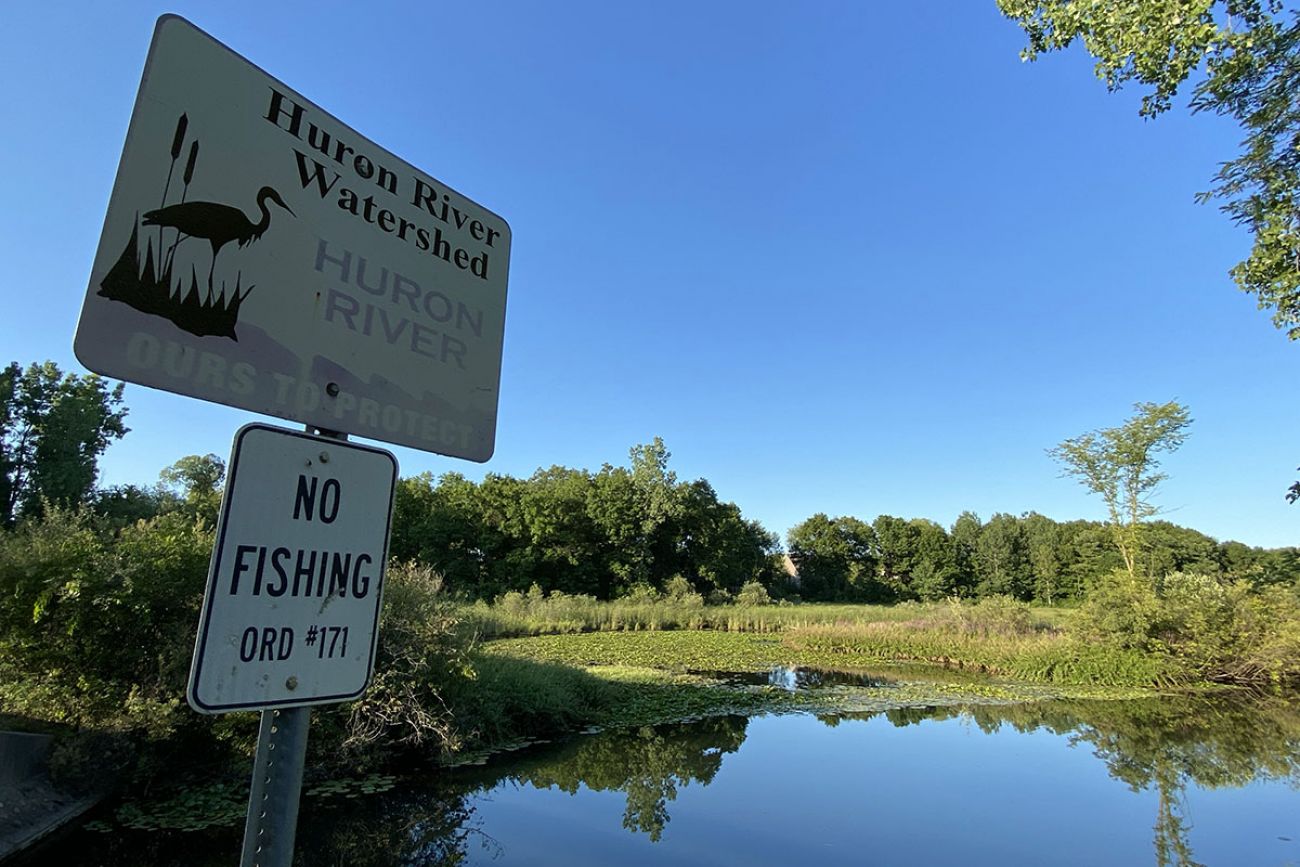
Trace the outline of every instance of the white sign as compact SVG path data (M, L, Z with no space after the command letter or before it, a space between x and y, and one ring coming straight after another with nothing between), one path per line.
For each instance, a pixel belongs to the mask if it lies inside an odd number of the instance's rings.
M494 448L511 233L505 221L366 138L180 17L159 18L137 98L77 332L74 351L87 368L112 377L307 424L483 462Z
M397 464L389 452L253 423L236 434L190 676L188 698L193 709L207 713L342 702L363 694L373 667Z

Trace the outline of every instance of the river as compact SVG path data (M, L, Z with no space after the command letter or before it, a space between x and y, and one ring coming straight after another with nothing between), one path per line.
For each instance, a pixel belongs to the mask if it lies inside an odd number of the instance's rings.
M1239 694L913 708L854 714L731 716L585 735L495 758L486 765L396 781L391 789L372 795L318 795L304 799L296 863L358 865L855 865L867 864L1272 865L1300 864L1300 713L1294 700ZM239 827L195 832L75 830L39 854L42 863L111 865L234 864L238 859Z

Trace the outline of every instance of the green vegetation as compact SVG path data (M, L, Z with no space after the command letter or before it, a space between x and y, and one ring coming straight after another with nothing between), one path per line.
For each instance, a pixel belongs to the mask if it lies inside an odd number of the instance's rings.
M1154 489L1168 477L1159 471L1158 453L1175 451L1185 440L1191 420L1186 407L1174 402L1164 404L1140 403L1135 406L1137 414L1120 426L1087 433L1065 441L1048 453L1064 466L1067 474L1076 478L1091 492L1101 496L1107 508L1110 529L1127 571L1132 576L1137 575L1137 563L1142 554L1144 521L1159 512L1150 500Z
M739 592L747 582L773 583L779 575L778 539L754 522L743 519L737 506L720 501L708 481L680 482L668 467L669 453L661 440L631 449L629 467L604 466L598 473L556 466L539 470L526 480L490 473L478 485L453 472L436 481L428 474L401 480L396 496L391 550L394 557L425 562L443 575L451 591L476 598L491 598L510 591L524 591L535 583L544 590L587 595L606 600L630 593L643 584L661 591L673 577L682 577L696 594L722 597Z
M55 364L48 362L23 369L15 362L0 371L0 528L11 527L19 517L39 515L47 502L68 507L89 499L96 481L98 459L111 440L121 438L128 430L122 423L127 411L121 406L123 388L120 384L110 390L100 377L63 374Z
M699 596L659 595L647 587L617 600L601 601L589 596L565 594L559 591L546 594L536 585L526 594L508 592L492 604L479 600L460 609L460 616L484 639L563 633L602 631L643 631L697 629L750 632L776 632L795 626L830 623L906 619L914 615L915 602L895 606L810 603L745 604L742 600L730 604L706 605ZM1052 616L1052 612L1040 609L1043 616Z
M1257 588L1245 582L1225 583L1204 574L1175 572L1151 582L1119 572L1098 583L1080 613L1077 631L1092 646L1152 659L1164 659L1180 671L1184 679L1229 683L1253 683L1293 681L1300 677L1300 602L1293 588L1271 587Z
M814 516L789 532L790 570L775 538L716 495L707 481L678 482L661 441L632 449L630 467L604 467L597 473L553 467L524 480L490 475L479 485L453 475L402 480L387 582L375 679L362 700L315 710L310 750L318 774L383 770L400 756L453 763L476 762L486 751L580 730L769 711L872 709L954 702L1006 702L1056 696L1132 695L1135 690L1214 683L1289 683L1300 677L1300 554L1294 549L1263 552L1149 518L1146 496L1161 477L1151 455L1181 442L1185 409L1141 404L1136 420L1066 442L1058 453L1111 507L1111 522L1056 522L1041 515L961 515L950 529L923 519ZM97 381L63 377L52 365L33 366L24 380L12 365L1 435L12 526L0 526L0 712L23 727L64 731L52 762L57 774L86 786L155 781L183 755L189 777L174 778L177 815L224 796L209 784L227 771L242 778L255 733L252 715L199 716L185 706L183 695L225 468L217 455L184 457L163 472L159 484L94 491L95 459L122 420L120 397ZM901 672L888 689L790 691L766 684L774 666L858 671L883 665L942 665L925 677Z
M1294 340L1300 339L1300 227L1300 164L1295 143L1300 121L1300 12L1274 0L1201 0L1195 3L1159 3L1141 0L997 0L1002 12L1021 26L1030 40L1021 58L1032 61L1046 53L1067 48L1078 39L1096 60L1095 72L1112 91L1131 81L1152 88L1142 99L1141 114L1151 118L1169 109L1180 89L1190 78L1195 81L1189 104L1193 112L1208 112L1233 118L1245 134L1239 155L1221 163L1213 189L1197 196L1200 201L1223 200L1222 210L1254 235L1250 256L1231 271L1240 288L1255 295L1261 308L1274 308L1273 322Z
M1078 687L1105 686L1148 688L1188 680L1177 666L1163 656L1122 647L1091 645L1036 618L1027 606L1008 600L990 600L975 604L946 603L878 609L837 606L838 620L811 618L799 624L793 617L782 625L770 621L763 632L682 631L552 635L538 638L494 641L484 647L485 654L578 666L594 671L603 666L631 666L672 672L765 671L777 665L847 669L877 667L882 663L927 663L999 675L1029 682ZM773 626L783 630L780 635L769 634ZM792 613L810 606L792 606Z
M790 648L838 660L839 665L864 665L874 661L914 661L971 669L1025 681L1069 685L1148 687L1172 685L1182 680L1178 667L1163 657L1121 647L1099 647L1059 633L972 630L941 621L936 623L875 624L809 627L792 632L785 641Z

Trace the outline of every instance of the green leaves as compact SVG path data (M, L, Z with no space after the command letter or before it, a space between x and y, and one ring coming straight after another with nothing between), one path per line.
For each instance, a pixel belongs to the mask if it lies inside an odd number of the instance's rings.
M745 520L737 506L722 501L707 480L681 481L667 468L670 455L660 438L629 451L630 468L606 464L597 472L560 466L539 469L526 479L489 473L478 485L452 473L435 480L427 475L401 480L397 489L391 550L396 558L421 560L442 572L452 590L487 599L536 584L546 591L611 599L642 583L659 591L673 576L680 576L694 593L704 595L719 589L734 594L748 581L771 582L775 576L773 557L778 541L755 522Z
M1288 21L1278 0L998 0L999 9L1023 28L1030 42L1020 56L1032 61L1043 53L1063 49L1079 39L1096 61L1096 74L1114 91L1132 80L1151 89L1142 99L1140 115L1151 118L1171 108L1173 98L1189 78L1197 77L1190 102L1192 112L1206 111L1234 118L1246 133L1239 155L1222 163L1212 188L1197 195L1198 202L1222 201L1221 209L1254 235L1250 256L1232 269L1232 277L1241 289L1255 295L1261 309L1273 309L1273 323L1293 340L1300 337L1300 147L1300 12L1292 11Z
M122 405L122 384L110 389L101 377L63 374L53 362L30 365L25 371L15 362L0 372L0 526L11 526L20 515L39 514L45 501L60 505L74 505L88 500L97 476L97 461L112 439L119 439L128 431L123 422L126 412Z
M1091 492L1101 495L1107 507L1110 525L1130 576L1136 574L1136 560L1139 554L1141 521L1158 513L1148 497L1167 476L1159 471L1158 453L1175 451L1185 441L1191 420L1186 407L1172 401L1164 404L1145 402L1134 404L1136 414L1118 427L1089 432L1063 442L1047 453L1064 466L1064 475L1074 477Z

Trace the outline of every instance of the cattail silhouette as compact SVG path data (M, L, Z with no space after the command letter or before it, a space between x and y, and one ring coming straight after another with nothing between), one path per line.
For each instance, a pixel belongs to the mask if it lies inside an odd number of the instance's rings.
M180 202L185 203L189 186L192 180L199 150L199 144L196 140L191 145L186 165L183 174L183 190ZM168 254L167 270L170 270L176 247L182 238L182 232L177 228L177 235ZM173 148L174 154L179 155L179 148L175 142ZM175 160L175 156L173 156L173 166Z
M183 203L189 184L191 183L199 149L199 144L196 140L191 147L186 167L183 176L183 180L184 188L182 198Z
M183 113L178 119L171 148L171 162L161 201L160 207L165 207L170 185L176 162L180 155L184 141L188 123L187 115ZM163 243L163 231L160 227L158 255L162 257ZM162 263L160 258L159 265L161 270Z

